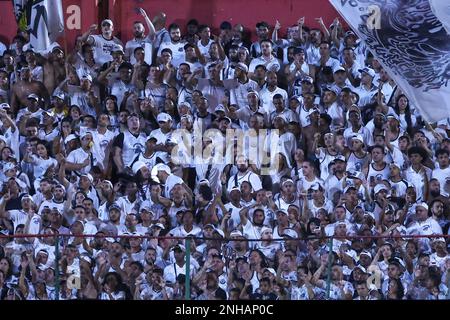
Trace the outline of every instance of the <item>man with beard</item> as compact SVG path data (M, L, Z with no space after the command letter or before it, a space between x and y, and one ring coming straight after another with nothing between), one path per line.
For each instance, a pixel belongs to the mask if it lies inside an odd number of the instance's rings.
M346 170L346 160L344 156L339 155L329 164L333 166L332 173L325 182L325 190L327 190L327 199L333 199L335 193L343 190L344 182L346 178L344 174Z
M108 62L113 60L112 54L112 49L119 45L123 47L122 43L117 37L113 36L114 28L113 22L109 19L102 20L101 26L102 34L98 35L92 35L93 31L97 30L97 25L91 25L87 32L84 33L81 38L81 41L93 46L94 50L94 58L96 62L102 65Z
M154 37L155 33L155 29L145 10L141 8L139 10L145 21L149 30L149 34L145 37L145 28L142 22L136 20L133 24L133 32L134 38L126 42L125 49L125 55L126 59L130 61L130 63L134 65L137 62L134 56L134 52L136 48L140 47L145 49L146 55L146 62L150 65L152 62L152 54L151 54L153 50L152 45L152 41Z
M257 174L253 172L249 166L249 159L242 155L237 157L236 158L237 173L230 177L228 181L227 188L228 191L235 187L239 187L240 189L241 183L245 181L249 182L253 190L258 190L262 189L261 179Z
M256 58L260 56L262 52L261 45L262 45L262 41L270 39L269 38L269 26L267 22L263 21L262 22L258 22L256 25L256 33L258 38L257 41L253 42L250 47L250 50L252 58Z
M17 114L18 111L22 106L27 105L27 101L28 97L32 94L43 98L47 104L49 101L49 95L47 90L42 82L32 80L30 68L28 66L24 66L18 71L20 80L15 83L12 87L11 92L11 108L13 114Z
M181 40L181 34L180 27L174 23L169 26L170 42L165 42L160 45L158 52L158 57L161 57L162 50L167 48L171 50L172 54L172 65L176 68L184 61L185 57L184 48L185 42Z
M261 239L262 228L264 227L264 223L265 217L264 210L259 207L259 203L256 203L248 207L245 207L239 212L241 221L241 224L243 231L242 233L245 238L250 239ZM248 243L251 249L254 248L257 243L253 241ZM249 211L253 209L253 217L251 222L249 219Z
M146 140L145 136L140 130L140 122L139 117L135 114L133 114L128 117L127 121L127 125L128 129L124 132L119 134L116 138L113 143L114 152L113 161L117 168L119 173L124 171L125 166L129 166L137 154L141 153L144 148Z
M286 91L278 86L278 77L275 71L269 71L266 73L267 77L267 83L266 87L262 89L259 93L261 103L267 114L269 114L276 109L273 103L273 99L275 95L280 94L285 102L285 107L288 107L287 103L289 99Z

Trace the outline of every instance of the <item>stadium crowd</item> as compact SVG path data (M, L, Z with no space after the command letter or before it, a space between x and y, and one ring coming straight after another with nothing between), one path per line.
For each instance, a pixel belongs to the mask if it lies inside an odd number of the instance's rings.
M0 80L0 179L2 183L0 209L0 300L103 299L169 300L184 299L186 268L190 268L191 298L199 300L322 300L449 299L450 277L449 235L450 149L450 119L428 124L353 31L345 31L337 18L329 27L318 17L319 29L309 28L307 19L301 18L281 36L281 24L256 23L256 40L251 43L242 24L221 23L216 34L193 18L185 26L167 25L165 13L159 13L151 20L142 8L142 19L133 23L133 39L117 39L111 19L94 26L78 37L72 53L55 43L45 54L30 47L28 31L19 31L9 46L1 45ZM190 252L190 264L186 266L186 252Z

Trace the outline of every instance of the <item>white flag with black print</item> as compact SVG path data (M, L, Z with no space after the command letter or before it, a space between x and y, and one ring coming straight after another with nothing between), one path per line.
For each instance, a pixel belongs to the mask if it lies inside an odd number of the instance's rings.
M50 45L58 39L64 32L64 24L62 2L61 0L34 0L31 7L31 11L29 16L30 44L35 51L45 51L49 49Z
M436 122L450 117L450 33L450 2L446 0L330 0L331 3L343 17L349 25L366 44L375 57L408 97L419 109L424 119L430 122Z

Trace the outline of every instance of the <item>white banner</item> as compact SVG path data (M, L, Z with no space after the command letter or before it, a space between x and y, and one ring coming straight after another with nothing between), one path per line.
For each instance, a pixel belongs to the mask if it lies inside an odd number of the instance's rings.
M62 35L64 31L64 20L63 15L62 0L35 0L32 6L29 24L30 32L30 45L37 51L46 51L52 43L56 41L58 37Z
M424 119L430 122L442 120L450 117L450 36L447 32L445 27L450 25L450 11L442 12L437 18L433 11L428 0L412 0L408 1L396 0L330 0L331 3L368 47L389 74L409 98L419 109ZM448 8L448 0L431 0L435 8Z

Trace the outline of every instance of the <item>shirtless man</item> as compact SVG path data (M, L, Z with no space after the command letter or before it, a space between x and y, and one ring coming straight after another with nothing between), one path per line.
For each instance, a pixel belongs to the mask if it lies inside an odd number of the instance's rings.
M66 77L65 62L65 56L64 52L61 47L55 47L48 56L48 59L44 60L42 64L44 71L44 84L49 93L52 94L57 86L64 81Z
M47 105L50 101L48 92L46 88L42 82L32 80L30 70L28 67L22 67L18 73L20 80L13 85L12 90L11 106L13 114L17 114L20 107L27 105L27 97L31 94L35 94L41 97L45 100Z

